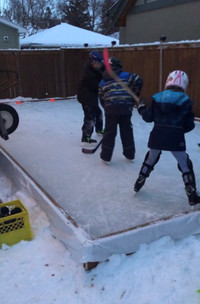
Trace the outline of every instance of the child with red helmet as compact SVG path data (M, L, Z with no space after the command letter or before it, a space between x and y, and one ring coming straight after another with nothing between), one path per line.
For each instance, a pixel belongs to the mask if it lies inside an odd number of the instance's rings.
M195 174L194 174L192 162L186 152L185 133L190 131L195 128L194 119L194 115L192 111L192 103L188 95L185 93L189 82L187 74L184 71L176 70L168 75L165 86L165 90L152 96L151 101L151 105L148 109L143 100L138 107L138 112L146 122L154 122L154 126L150 134L148 144L149 150L146 155L133 189L137 192L142 188L147 178L150 174L159 160L162 150L170 151L176 159L178 163L178 169L181 171L186 193L187 194L190 206L200 203L200 196L196 190Z

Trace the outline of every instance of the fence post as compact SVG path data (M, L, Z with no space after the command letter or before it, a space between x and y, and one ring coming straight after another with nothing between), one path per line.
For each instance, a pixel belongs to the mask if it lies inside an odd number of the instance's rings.
M63 96L61 97L65 97L67 96L66 87L65 71L65 61L64 50L60 49L60 63L61 77L62 93Z
M160 39L160 59L159 70L160 68L159 75L159 90L161 93L162 89L162 82L163 66L163 44L166 40L166 36L161 36Z
M18 84L19 96L22 96L23 93L22 92L21 76L20 69L19 53L21 51L15 51L16 68L16 72L18 75Z

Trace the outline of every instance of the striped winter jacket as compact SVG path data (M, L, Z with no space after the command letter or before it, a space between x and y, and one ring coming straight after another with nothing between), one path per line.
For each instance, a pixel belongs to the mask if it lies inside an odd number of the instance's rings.
M133 109L134 101L132 97L124 90L121 85L117 83L117 82L106 75L99 85L99 96L101 104L105 110L105 114L131 114ZM140 92L143 84L143 80L139 77L139 75L121 71L118 75L118 76L138 97L140 94Z

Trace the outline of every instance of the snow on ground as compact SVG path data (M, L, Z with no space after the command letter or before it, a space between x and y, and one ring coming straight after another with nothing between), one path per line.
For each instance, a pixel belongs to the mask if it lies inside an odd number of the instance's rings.
M200 236L191 236L175 243L170 237L165 237L148 245L143 243L137 252L131 256L119 255L113 255L108 262L102 262L94 269L88 272L84 270L83 266L75 263L66 248L56 239L52 235L48 218L33 199L20 192L10 195L11 183L6 177L0 176L1 197L5 202L19 197L29 210L30 221L35 238L31 241L23 241L11 247L4 245L0 251L0 271L1 293L1 302L9 304L17 303L24 304L30 303L47 304L94 304L120 304L161 304L200 304L200 294L196 292L200 287ZM199 172L199 151L197 144L199 137L199 126L197 122L196 129L187 135L188 145L188 151L195 166L195 172ZM140 120L140 135L147 130ZM170 181L168 177L165 186L170 188ZM157 184L152 183L148 186L156 188ZM139 151L146 152L145 146ZM197 180L199 186L199 173L197 173ZM75 135L80 138L79 130ZM134 126L137 130L137 121ZM48 116L48 110L44 114ZM120 164L117 168L120 172ZM114 167L116 162L112 162ZM157 175L161 171L157 170ZM173 167L172 171L177 169Z

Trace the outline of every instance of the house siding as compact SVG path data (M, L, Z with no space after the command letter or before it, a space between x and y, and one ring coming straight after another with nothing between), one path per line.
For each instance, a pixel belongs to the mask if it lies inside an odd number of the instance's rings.
M166 35L168 41L193 40L200 40L200 1L192 1L194 2L189 2L179 5L174 5L166 7L134 13L134 8L127 14L126 21L126 27L120 27L120 43L122 44L146 43L155 41L159 41L160 36Z
M18 30L9 26L6 25L2 23L0 23L0 49L19 49L19 39ZM4 37L7 36L8 38L8 40L5 40Z
M141 12L158 9L167 7L172 6L181 5L186 3L190 3L196 1L200 1L198 0L137 0L131 11L134 13Z
M121 45L122 43L122 45L127 43L126 40L127 42L126 35L126 28L124 27L120 27L119 29L120 43Z

